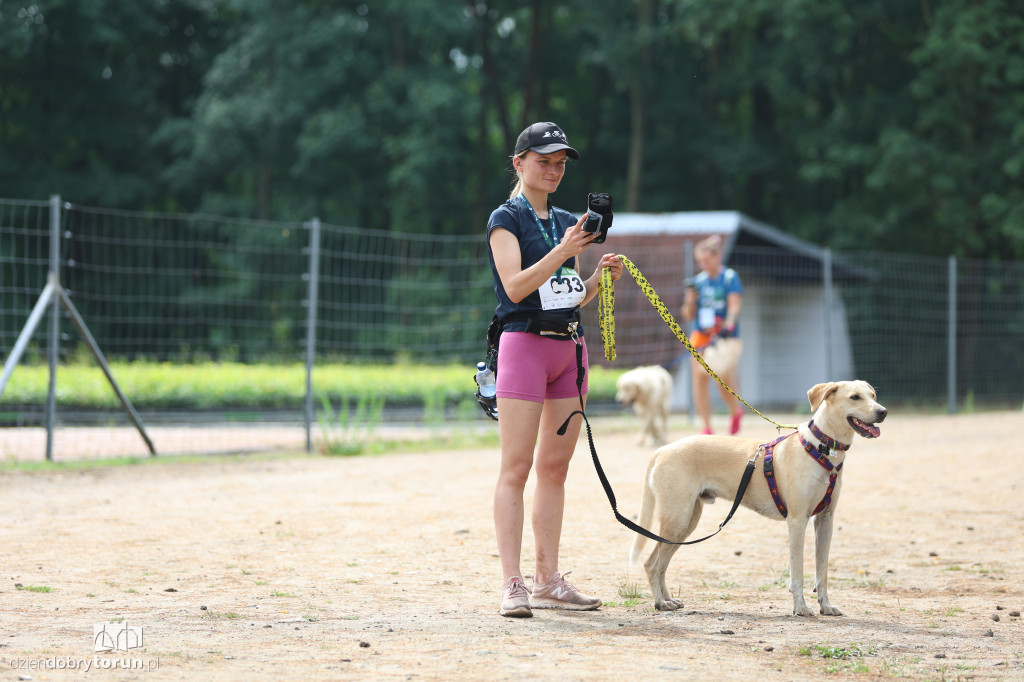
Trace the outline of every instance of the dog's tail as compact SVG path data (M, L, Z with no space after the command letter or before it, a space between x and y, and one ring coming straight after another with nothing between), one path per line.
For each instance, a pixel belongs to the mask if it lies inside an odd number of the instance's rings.
M657 454L651 458L646 471L643 492L642 504L638 522L641 527L649 528L653 515L656 500L651 485L651 476L657 457ZM632 567L637 563L642 549L646 543L647 537L637 532L629 556L629 563Z

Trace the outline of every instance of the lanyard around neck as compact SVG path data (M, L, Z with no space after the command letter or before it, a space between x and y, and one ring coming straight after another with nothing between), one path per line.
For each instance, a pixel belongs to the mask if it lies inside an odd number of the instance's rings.
M553 249L555 247L558 236L558 228L555 213L549 206L549 215L551 222L550 235L547 231L531 205L524 195L520 193L517 198L526 206L534 220L540 232L548 246Z

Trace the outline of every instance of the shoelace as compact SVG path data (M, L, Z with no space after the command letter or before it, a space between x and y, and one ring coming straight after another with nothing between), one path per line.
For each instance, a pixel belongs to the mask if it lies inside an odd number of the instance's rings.
M532 593L521 580L513 579L508 589L509 598L521 597Z
M573 572L571 570L560 575L556 574L558 577L553 580L551 584L552 586L561 584L565 590L571 593L578 593L579 591L575 586L566 580L567 576Z

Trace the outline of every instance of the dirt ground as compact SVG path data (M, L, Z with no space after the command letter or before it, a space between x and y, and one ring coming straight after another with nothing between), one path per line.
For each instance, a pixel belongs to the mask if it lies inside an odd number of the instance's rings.
M1024 568L1022 562L1024 471L1024 412L959 416L902 416L893 409L878 440L858 439L848 455L832 550L830 597L845 616L802 618L791 616L785 526L742 509L719 536L676 553L668 578L687 605L676 613L655 613L641 568L626 565L631 534L614 520L582 440L568 478L561 567L579 587L606 600L601 610L587 613L540 611L530 620L498 617L501 584L490 511L498 448L348 458L264 454L40 472L0 472L0 680L344 680L553 679L804 680L830 674L839 679L1024 679ZM635 422L608 416L594 421L596 444L624 514L635 515L649 449L636 446ZM141 647L94 654L94 633L106 623L107 631L142 629ZM698 532L714 530L729 508L721 502L706 509ZM770 440L775 429L748 416L741 435ZM679 416L672 423L673 438L690 434ZM527 529L525 554L532 552L532 536Z

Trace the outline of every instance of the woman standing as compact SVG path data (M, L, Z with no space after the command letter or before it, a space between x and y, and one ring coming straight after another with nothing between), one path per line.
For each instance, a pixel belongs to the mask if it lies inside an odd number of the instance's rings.
M690 339L709 363L712 351L716 351L723 359L715 371L728 386L735 387L735 374L742 346L739 336L739 317L742 305L743 288L740 278L734 270L722 267L721 238L715 234L697 244L694 253L701 272L685 285L681 315L687 321L695 321L695 327ZM692 391L695 408L704 425L703 434L711 434L711 405L709 376L695 358L691 358ZM736 397L720 385L719 391L730 412L730 434L738 433L743 412Z
M582 345L584 369L590 368L578 310L596 296L602 268L611 268L613 280L621 277L622 263L614 253L603 254L594 273L585 281L579 273L578 255L587 249L594 234L583 231L586 215L577 221L573 215L549 204L549 195L559 187L568 159L580 159L559 126L545 121L528 126L518 137L511 163L518 179L509 199L491 214L487 229L494 288L498 300L497 313L503 329L499 346L497 390L501 463L494 499L495 527L504 580L500 615L514 617L530 617L534 608L597 609L602 600L581 593L559 573L558 556L564 505L564 483L579 433L580 420L573 420L564 436L557 435L556 431L578 405L576 347ZM532 515L536 560L532 591L525 586L520 565L524 520L524 489L532 468L536 476ZM581 389L585 400L588 385L585 381Z

